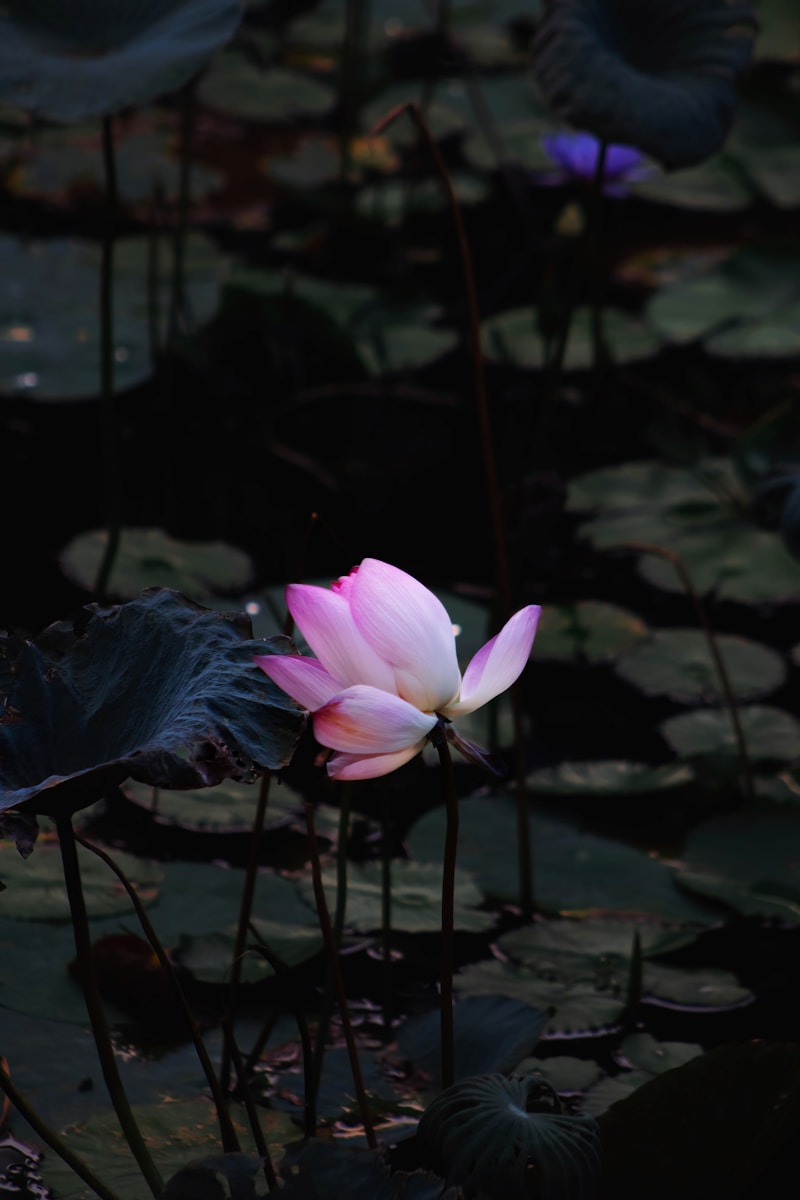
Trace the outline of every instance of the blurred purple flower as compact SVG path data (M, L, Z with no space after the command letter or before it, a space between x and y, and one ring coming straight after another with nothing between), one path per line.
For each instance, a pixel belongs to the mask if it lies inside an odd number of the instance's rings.
M563 131L542 136L542 147L555 165L561 169L541 177L539 181L548 184L560 184L574 180L590 181L595 177L600 149L600 141L588 132ZM612 144L607 147L604 169L604 190L615 195L622 195L626 189L622 185L644 179L652 175L655 169L640 151L630 146Z

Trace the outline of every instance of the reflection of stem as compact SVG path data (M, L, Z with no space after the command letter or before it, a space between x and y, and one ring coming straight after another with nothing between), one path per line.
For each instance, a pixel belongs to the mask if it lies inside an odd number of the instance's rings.
M100 287L100 399L101 443L106 511L107 540L95 584L95 593L102 599L106 592L119 545L122 507L117 423L114 394L113 258L118 202L117 174L114 150L112 117L106 115L102 122L103 157L105 180L105 218L102 247Z
M293 998L291 985L289 982L282 993L288 1006L291 1010L298 1028L303 1054L305 1128L304 1133L306 1138L316 1137L316 1082L314 1076L313 1051L307 1021L301 1007ZM256 939L252 948L268 961L281 985L286 983L287 968L280 958L274 954L259 935L257 928L251 927L252 936ZM249 1064L245 1064L242 1070L237 1067L239 1078L245 1080L249 1073Z
M660 557L672 563L687 594L693 603L698 620L704 633L725 699L739 753L745 797L750 802L755 801L755 788L752 769L738 707L726 665L715 636L712 630L700 597L694 586L682 556L676 552L650 543L628 543L631 549Z
M318 916L329 962L332 968L340 1009L340 1013L360 1115L369 1147L375 1150L377 1142L370 1118L367 1100L341 971L334 933L331 923L322 880L319 852L314 822L314 811L312 802L305 802L306 825L309 839L313 884Z
M347 893L347 846L349 831L351 787L347 782L343 782L340 789L340 810L337 843L337 885L333 927L337 956L340 949L345 918ZM334 1004L334 982L332 965L329 961L322 998L314 1057L313 1074L315 1093L319 1087L325 1050Z
M218 1117L223 1148L225 1152L239 1152L240 1146L225 1101L204 1043L176 973L168 957L136 891L121 869L107 853L76 835L76 841L88 851L94 854L112 870L123 886L134 908L145 935L165 974L169 981L176 999L181 1009L212 1094Z
M83 1160L77 1156L41 1118L24 1096L16 1087L7 1071L5 1060L0 1058L0 1087L23 1118L31 1127L39 1138L57 1154L101 1200L119 1200L118 1195L95 1176L93 1172Z
M93 967L88 919L83 893L76 841L70 816L59 815L56 819L66 887L71 913L79 975L103 1075L116 1113L125 1137L154 1197L161 1196L163 1185L134 1117L120 1078Z
M453 1008L454 938L454 897L459 819L459 813L452 762L447 741L440 724L434 730L431 739L437 750L442 771L442 780L446 809L446 829L443 862L441 924L441 984L440 991L441 1013L441 1080L443 1090L454 1084L455 1073Z
M233 1028L236 1000L236 992L240 983L242 962L252 913L259 860L259 854L268 800L271 777L271 771L265 771L262 777L250 841L249 854L242 891L237 929L230 975L226 1008L228 1020ZM229 1086L231 1064L229 1039L225 1039L220 1074L223 1092L227 1091Z
M229 1046L241 1092L257 1151L263 1160L264 1172L269 1192L276 1189L278 1184L268 1147L261 1128L258 1112L247 1080L244 1063L228 1018L224 1016L223 1023L226 1045Z

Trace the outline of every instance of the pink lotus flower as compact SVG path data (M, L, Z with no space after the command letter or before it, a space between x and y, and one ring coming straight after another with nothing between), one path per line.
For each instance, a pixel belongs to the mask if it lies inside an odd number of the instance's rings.
M462 678L458 665L452 621L438 598L412 576L379 560L367 559L328 588L291 584L286 591L288 609L316 657L293 655L255 656L255 660L271 679L313 714L314 733L319 743L335 752L327 763L328 774L343 779L366 779L388 774L417 755L436 726L443 720L449 740L469 756L474 749L451 731L448 722L481 707L515 682L528 660L540 615L539 605L522 608L472 659Z

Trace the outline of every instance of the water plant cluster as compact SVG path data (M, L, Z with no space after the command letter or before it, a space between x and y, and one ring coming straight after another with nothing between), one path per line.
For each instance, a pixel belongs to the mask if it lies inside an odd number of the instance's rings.
M358 0L73 0L9 0L0 13L0 397L9 504L0 608L0 1192L89 1200L408 1198L595 1200L781 1194L800 1120L800 1034L797 1029L800 811L800 14L785 0Z

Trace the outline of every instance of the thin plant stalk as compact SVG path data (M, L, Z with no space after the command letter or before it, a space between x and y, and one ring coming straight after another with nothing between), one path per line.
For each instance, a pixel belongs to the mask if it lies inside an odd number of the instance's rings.
M242 1150L227 1108L226 1100L218 1081L205 1045L176 973L136 891L121 869L108 854L98 847L75 834L77 843L95 855L110 868L121 883L133 906L145 935L169 982L183 1015L211 1092L217 1113L223 1150L227 1153Z
M187 323L186 270L186 249L191 201L191 181L192 155L196 116L196 104L195 85L193 80L183 88L180 97L178 212L174 238L174 255L167 335L167 346L173 348L180 332L186 330Z
M389 793L384 781L380 800L381 843L382 949L382 1002L384 1034L387 1041L391 1039L393 1017L392 956L391 922L392 916L391 890L392 884L392 855Z
M377 1149L377 1142L371 1120L346 994L340 967L338 951L327 905L322 878L318 845L315 828L313 804L306 801L305 808L306 824L309 838L313 885L318 916L328 958L332 966L340 1013L358 1105L367 1142L370 1148Z
M441 917L441 980L440 984L441 1024L441 1076L443 1089L450 1087L455 1080L454 1022L453 1015L454 935L454 895L459 823L459 813L452 760L442 724L435 726L431 739L439 755L446 812L446 828L443 861Z
M266 770L262 776L250 843L248 859L240 902L240 908L232 962L230 973L226 1008L228 1020L233 1028L236 1003L236 994L241 978L241 969L253 908L261 842L266 814L272 773ZM222 1092L227 1092L230 1082L231 1066L230 1045L225 1038L220 1073Z
M163 1189L161 1177L153 1162L134 1117L119 1074L104 1010L98 989L92 960L90 931L82 887L76 840L70 815L56 817L67 895L70 908L79 974L91 1026L105 1082L125 1138L154 1197L160 1197Z
M587 232L587 255L589 260L591 321L593 356L593 368L596 378L607 363L608 350L604 340L602 324L602 300L600 251L603 213L603 188L608 148L608 141L600 140L597 160L593 177L590 201L589 224Z
M417 105L413 103L406 103L394 108L372 131L377 134L406 112L415 123L433 159L445 191L457 239L467 311L468 336L471 358L479 438L483 459L487 499L495 558L496 601L501 621L511 616L511 576L490 418L480 327L480 319L471 253L462 214L451 178L439 149ZM534 894L530 845L530 818L523 772L517 777L516 798L518 837L518 868L520 892L520 908L526 913L532 911ZM516 742L521 744L522 726L520 706L516 701L513 706ZM447 20L447 9L445 4L439 10L440 19ZM523 761L518 754L517 763Z
M0 1087L10 1102L41 1140L54 1151L100 1200L120 1200L119 1196L96 1176L89 1166L79 1157L39 1115L24 1095L16 1086L10 1076L4 1059L0 1059Z
M672 563L686 593L692 602L700 626L703 631L725 700L738 750L745 799L752 803L755 801L755 786L750 758L738 707L725 661L707 616L704 606L694 585L685 562L679 553L651 543L629 543L630 548L642 552L652 554Z
M229 1020L225 1017L223 1023L226 1044L230 1045L230 1051L251 1130L258 1154L262 1157L266 1182L270 1193L279 1186L267 1144L261 1128L257 1107L254 1102L245 1071L244 1063L233 1033Z
M118 428L114 392L114 331L113 286L114 250L118 205L118 189L112 116L102 118L102 144L105 186L104 223L101 258L99 315L100 325L100 403L101 447L106 513L107 539L95 583L95 592L101 599L105 596L120 543L122 515L122 499Z
M367 42L369 31L371 0L347 0L339 98L341 117L339 124L340 132L340 177L345 180L350 169L353 137L357 126L357 115L363 89L363 65L368 56Z
M347 887L347 848L349 832L351 800L351 785L344 781L340 789L340 807L337 846L336 870L337 878L336 902L333 921L333 933L338 957L340 951L346 911ZM332 961L328 960L325 983L320 1008L320 1014L314 1056L314 1075L315 1091L319 1087L326 1044L333 1012L335 986Z

